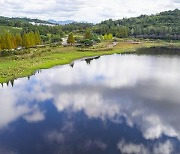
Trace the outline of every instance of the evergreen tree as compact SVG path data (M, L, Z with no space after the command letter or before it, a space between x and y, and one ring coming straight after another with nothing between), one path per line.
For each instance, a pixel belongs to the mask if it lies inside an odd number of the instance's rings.
M105 39L104 38L101 34L99 38L101 39L99 40L101 40Z
M133 37L135 30L134 32L134 28L132 28L131 30L131 34Z
M86 29L84 38L87 39L92 39L92 34L90 30L91 29Z
M126 26L122 26L118 28L117 31L116 36L120 38L124 38L128 37L128 28Z
M75 41L73 33L70 33L67 40L67 43L71 44L71 45L75 43Z

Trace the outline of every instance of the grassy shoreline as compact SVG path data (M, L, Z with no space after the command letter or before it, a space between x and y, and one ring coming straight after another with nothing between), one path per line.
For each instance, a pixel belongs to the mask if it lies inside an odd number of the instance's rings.
M78 48L74 47L48 47L40 49L39 48L37 53L37 49L32 49L30 50L32 51L27 54L19 55L15 55L7 57L1 57L0 60L0 83L6 83L11 80L17 79L17 78L29 76L35 73L36 70L41 69L46 69L59 65L69 64L74 61L78 59L89 57L105 55L108 55L116 53L135 52L137 49L142 48L147 48L157 46L176 46L176 44L172 45L171 45L167 43L161 43L153 42L136 44L125 42L121 42L123 43L120 43L112 49L108 51L97 51L98 50L87 51L81 52L83 51L78 51Z

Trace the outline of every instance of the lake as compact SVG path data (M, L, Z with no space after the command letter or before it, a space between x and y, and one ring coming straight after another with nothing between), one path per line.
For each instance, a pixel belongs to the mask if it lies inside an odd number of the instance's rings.
M2 85L0 89L0 154L97 154L101 153L105 154L134 153L150 154L151 153L159 154L180 153L180 56L164 55L159 56L147 55L119 55L115 54L113 55L105 56L76 61L70 65L59 66L45 70L41 70L31 77L18 79Z

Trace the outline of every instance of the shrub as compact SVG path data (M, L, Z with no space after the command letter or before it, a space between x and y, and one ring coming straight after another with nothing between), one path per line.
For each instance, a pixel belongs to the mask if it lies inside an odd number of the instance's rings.
M92 46L94 42L92 41L94 40L87 39L83 40L82 40L79 42L85 46Z
M0 54L2 57L9 56L13 55L14 53L14 51L12 50L2 50L0 53Z

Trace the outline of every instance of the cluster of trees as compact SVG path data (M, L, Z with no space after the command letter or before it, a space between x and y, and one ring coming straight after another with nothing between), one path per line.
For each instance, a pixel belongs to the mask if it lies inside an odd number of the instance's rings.
M101 38L96 34L91 31L91 29L87 28L89 29L86 29L84 36L84 38L83 39L79 41L82 45L83 46L92 46L93 44L100 43L101 42Z
M82 43L86 46L91 46L96 43L100 43L101 42L101 38L96 34L92 32L92 30L88 28L89 29L86 29L83 40L81 40L81 44Z
M48 34L44 35L41 35L41 38L43 42L47 44L50 43L60 43L62 40L62 38L64 35L63 36L54 34Z
M74 37L74 34L72 33L71 32L68 36L67 43L71 45L73 45L75 42L76 41L78 45L83 47L84 46L91 46L96 43L98 43L102 40L100 38L97 34L93 34L89 28L88 27L85 31L84 36L83 38ZM103 39L104 39L104 38L102 35ZM109 36L108 34L107 36Z
M121 37L126 37L131 36L136 37L151 38L170 39L180 39L180 10L176 9L177 10L163 12L156 15L146 16L148 15L141 15L140 17L130 18L125 18L121 20L117 20L113 21L112 19L104 21L99 24L95 25L94 30L94 32L98 34L105 35L105 33L111 33L114 35L112 36Z
M31 31L32 32L25 33L23 34L22 39L22 46L26 48L33 47L37 45L40 45L42 43L41 38L39 32L35 32Z
M25 32L38 31L42 38L42 41L46 43L52 43L62 40L60 39L64 36L64 32L62 31L62 27L60 26L54 26L38 25L32 25L31 24L27 25L28 26L22 28L22 31Z
M92 28L93 24L89 23L79 23L73 22L75 23L72 23L65 25L62 26L62 31L66 33L75 32L84 32L86 29L91 28Z
M14 34L9 33L11 32L5 32L0 35L0 50L9 49L7 50L14 49L15 49L19 47L23 47L27 48L32 47L38 45L40 45L42 43L40 35L38 32L35 32L31 31L33 32L24 33L21 35L20 33Z
M93 31L98 34L100 35L104 35L108 33L111 34L113 34L113 36L121 38L125 38L129 36L129 28L125 26L114 26L112 27L105 24L102 25L98 27L95 27Z

